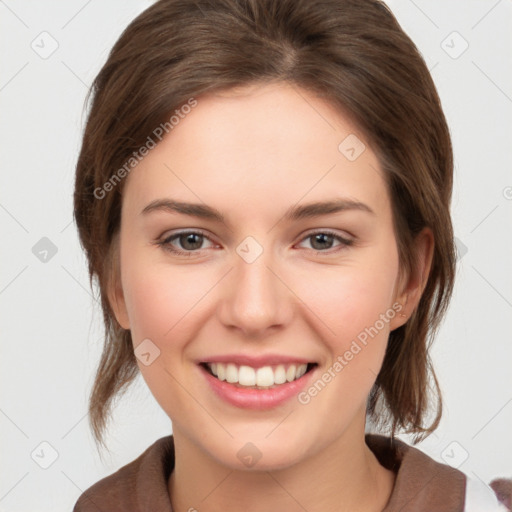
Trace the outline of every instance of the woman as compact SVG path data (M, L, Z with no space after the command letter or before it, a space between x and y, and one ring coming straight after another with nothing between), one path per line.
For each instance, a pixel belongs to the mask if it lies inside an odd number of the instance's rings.
M141 372L151 392L172 421L173 435L158 440L134 461L92 486L80 498L74 510L209 510L469 511L480 498L487 510L505 510L493 494L478 493L462 472L438 462L394 437L399 430L415 434L417 442L435 431L442 414L441 399L427 349L447 307L453 286L455 261L450 206L453 166L449 132L435 87L419 52L384 4L375 0L332 0L320 2L289 0L160 0L136 18L119 38L92 88L94 95L76 171L75 216L91 274L100 285L106 330L105 346L90 401L90 419L97 441L101 444L112 400ZM364 433L367 423L391 436ZM430 396L430 378L437 393Z

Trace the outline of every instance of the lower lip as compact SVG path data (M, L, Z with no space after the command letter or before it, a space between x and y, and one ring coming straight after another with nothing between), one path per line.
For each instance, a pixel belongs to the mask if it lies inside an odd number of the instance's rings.
M244 388L233 385L225 381L221 381L212 375L204 368L204 367L199 366L207 381L215 393L224 400L234 406L247 409L260 410L270 409L282 404L298 394L307 384L315 370L311 370L295 381L284 383L274 388L264 389Z

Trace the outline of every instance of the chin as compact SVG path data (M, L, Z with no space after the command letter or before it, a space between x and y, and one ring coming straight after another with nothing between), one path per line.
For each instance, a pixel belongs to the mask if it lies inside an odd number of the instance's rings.
M228 441L222 440L213 446L202 446L216 461L231 470L256 472L261 471L274 471L288 468L298 463L306 456L304 443L299 440L294 441L286 440L286 436L277 435L272 439L262 436L258 439L254 436L238 436ZM267 430L265 435L269 435Z

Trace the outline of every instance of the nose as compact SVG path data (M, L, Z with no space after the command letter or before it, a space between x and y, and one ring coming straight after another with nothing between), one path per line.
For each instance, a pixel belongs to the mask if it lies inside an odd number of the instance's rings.
M280 266L269 250L265 250L258 258L251 262L236 254L234 258L234 267L227 277L220 312L220 319L225 326L231 329L238 329L245 338L260 338L268 335L270 331L284 328L291 320L293 313L293 294L280 270Z

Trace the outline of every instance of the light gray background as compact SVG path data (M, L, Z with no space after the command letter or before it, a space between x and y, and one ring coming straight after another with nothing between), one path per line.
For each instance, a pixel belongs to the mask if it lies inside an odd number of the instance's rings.
M0 418L2 458L0 488L0 511L70 511L80 493L96 481L134 459L156 439L170 433L170 421L160 409L141 379L119 403L107 440L114 454L103 463L95 451L86 416L87 399L102 340L101 313L89 290L85 260L78 243L72 216L72 196L74 171L84 119L82 108L87 89L122 30L134 17L152 3L148 0L0 1L1 39L0 81L1 141L0 227L1 231L0 297L2 338ZM418 447L435 459L456 466L468 475L488 483L494 476L512 476L512 346L510 333L512 314L512 179L511 166L512 82L511 62L512 1L476 0L389 0L389 4L405 30L417 44L433 74L453 136L456 173L452 212L461 255L454 299L433 350L434 362L444 395L445 411L441 427ZM58 251L41 262L46 236Z

